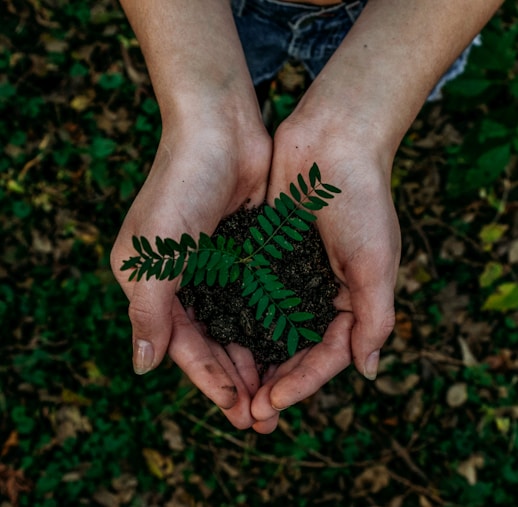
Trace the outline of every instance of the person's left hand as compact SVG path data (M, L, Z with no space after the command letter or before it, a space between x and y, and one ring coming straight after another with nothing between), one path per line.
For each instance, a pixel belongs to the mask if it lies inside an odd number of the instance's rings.
M371 379L375 378L378 366L380 350L394 326L394 289L400 257L400 231L391 195L390 179L391 157L377 150L375 141L361 140L348 128L329 117L322 121L304 115L304 108L300 108L278 128L274 140L274 151L268 196L271 202L281 191L286 192L299 173L306 176L314 161L319 165L323 181L338 187L342 191L323 209L317 212L317 225L332 267L340 286L335 305L340 313L329 326L321 343L300 352L284 363L270 369L252 403L252 415L257 421L253 427L259 433L269 433L276 428L280 411L315 393L318 389L353 362L360 373Z

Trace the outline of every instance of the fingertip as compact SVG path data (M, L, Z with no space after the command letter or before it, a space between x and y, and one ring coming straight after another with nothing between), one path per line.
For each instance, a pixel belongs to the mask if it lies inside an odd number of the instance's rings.
M258 421L252 425L252 428L258 433L265 435L273 433L278 426L279 418L279 413L267 420L263 421Z

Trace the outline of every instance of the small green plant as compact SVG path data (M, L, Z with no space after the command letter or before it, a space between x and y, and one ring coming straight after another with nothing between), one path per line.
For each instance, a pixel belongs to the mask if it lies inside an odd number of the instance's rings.
M312 212L317 211L328 205L327 201L341 190L322 181L318 166L314 163L309 172L309 184L300 173L297 178L297 184L291 182L290 195L283 193L274 201L274 208L265 204L263 212L257 216L257 225L249 228L250 236L240 246L234 239L218 235L211 237L204 233L200 233L198 241L185 232L178 242L172 239L156 237L154 250L147 238L133 236L133 245L138 254L123 262L121 270L132 270L129 280L155 277L160 280L172 280L181 276L180 288L190 283L196 286L203 282L210 286L217 284L222 287L241 280L242 288L242 297L247 298L249 307L255 307L255 318L267 329L271 328L274 342L286 335L288 354L293 355L297 349L300 337L317 342L322 340L319 333L300 325L313 319L313 313L296 310L302 300L292 290L287 289L272 270L270 258L281 259L283 250L293 251L292 241L304 241L303 232L308 231L316 217Z

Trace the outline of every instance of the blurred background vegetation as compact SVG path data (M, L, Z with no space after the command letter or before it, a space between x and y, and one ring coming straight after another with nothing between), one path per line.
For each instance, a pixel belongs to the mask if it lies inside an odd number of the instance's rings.
M2 0L0 8L0 321L0 507L59 507L64 506L147 507L295 505L412 507L447 506L515 506L518 500L518 278L518 218L517 183L518 124L517 5L509 0L483 32L484 45L473 50L467 72L445 88L443 101L426 105L404 140L395 162L393 188L402 227L403 255L396 298L398 323L384 351L378 380L369 383L349 368L314 396L283 413L279 428L270 437L233 429L216 409L167 361L156 371L141 378L133 374L127 303L109 269L108 254L123 218L150 167L160 134L159 114L138 46L118 4L108 0L93 3L52 0ZM270 90L269 108L274 123L291 108L297 97L281 76Z

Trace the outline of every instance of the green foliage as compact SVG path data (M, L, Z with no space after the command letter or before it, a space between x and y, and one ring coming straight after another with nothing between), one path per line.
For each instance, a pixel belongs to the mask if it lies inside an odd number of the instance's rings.
M462 110L465 116L465 136L460 145L453 145L448 148L449 164L447 187L448 194L452 197L471 194L485 187L489 187L507 170L512 159L518 152L518 128L515 111L518 106L518 81L514 68L518 55L518 27L513 16L506 26L503 17L492 20L484 32L481 46L473 48L467 68L463 74L445 86L445 101L448 106L456 111ZM516 6L508 5L509 16L516 15ZM483 101L485 107L479 107Z
M326 201L332 199L340 190L332 185L322 182L318 166L314 163L309 172L309 183L299 173L296 184L292 183L289 188L290 194L282 193L274 201L274 207L265 205L264 212L257 217L257 226L249 227L250 237L241 245L236 244L235 238L226 238L220 235L211 238L205 233L200 234L198 241L184 233L178 242L170 238L155 238L155 250L146 237L133 237L133 245L138 254L123 262L121 270L131 270L129 280L155 277L160 280L172 280L181 276L180 288L190 284L196 286L203 282L210 287L216 284L222 287L241 279L242 296L248 299L248 307L255 307L255 317L266 328L272 328L272 338L275 342L285 335L289 354L294 355L301 337L311 341L320 341L321 337L315 331L298 325L314 318L312 313L296 310L302 300L291 290L287 289L271 269L271 261L267 258L282 259L283 250L293 251L292 241L303 241L303 232L309 229L316 216L312 213L328 205Z

